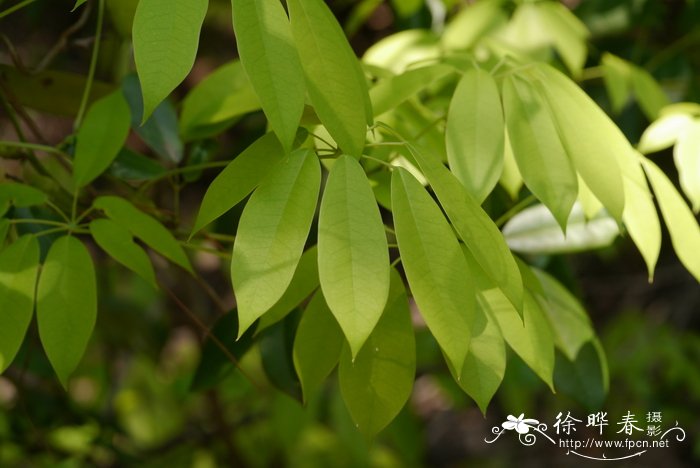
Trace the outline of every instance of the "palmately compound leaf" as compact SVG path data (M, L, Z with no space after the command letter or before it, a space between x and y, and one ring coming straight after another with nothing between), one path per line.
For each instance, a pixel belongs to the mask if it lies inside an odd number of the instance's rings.
M700 282L700 228L691 210L665 174L650 160L644 159L642 164L657 198L660 209L670 234L673 247L681 262L696 279Z
M144 111L142 121L145 122L159 103L169 95L184 79L192 68L198 48L200 31L208 8L208 0L141 0L136 10L132 32L134 48L134 58L143 93Z
M73 172L75 187L81 187L89 183L105 171L116 157L124 144L129 132L131 117L130 110L121 89L117 90L95 102L89 109L77 135L77 139Z
M527 186L550 210L561 227L565 231L568 218L578 193L578 186L576 173L560 139L544 98L540 96L535 87L523 78L511 75L505 78L503 84L503 101L510 143L521 174Z
M324 192L319 215L318 248L319 274L320 284L326 301L342 329L350 345L353 357L357 354L379 319L385 306L389 291L389 260L387 239L378 206L364 170L354 158L344 155L335 162L330 172Z
M171 232L158 221L140 210L124 198L113 196L103 196L96 199L93 204L95 208L103 210L109 218L129 230L133 236L138 238L151 248L166 258L189 272L193 271L188 258L183 249Z
M618 155L632 150L629 142L616 125L604 112L585 92L562 73L547 65L537 64L536 71L540 79L536 82L540 91L546 98L562 142L577 172L595 196L605 207L610 215L620 223L625 203L624 188L621 171L617 159Z
M257 140L230 162L218 176L210 184L203 198L192 232L194 234L224 214L251 193L260 182L284 156L284 151L279 141L273 133L268 133Z
M415 338L406 293L400 277L396 270L392 270L391 279L391 289L386 309L367 341L353 361L349 346L344 347L339 366L339 375L340 389L346 405L357 428L368 437L374 436L393 420L407 401L412 391L416 368Z
M157 284L153 267L148 256L142 248L133 241L132 235L126 227L114 221L107 219L96 219L89 224L90 232L97 244L108 254L115 260L139 275L151 285L157 289Z
M451 170L479 203L483 202L496 185L503 169L504 157L504 117L497 85L490 73L478 68L469 68L464 74L456 88L449 108L445 133L447 154Z
M287 152L291 149L304 107L305 87L303 71L292 36L289 20L280 0L232 0L234 28L241 62L258 96L270 124Z
M33 315L35 292L39 263L39 244L35 236L25 235L6 248L0 250L0 375L11 364L23 341ZM0 240L0 244L4 243L4 235Z
M397 167L392 175L392 211L401 260L414 298L428 327L454 368L461 369L468 350L474 316L475 300L475 291L471 280L472 276L455 235L440 209L418 181L404 169Z
M294 366L301 384L304 401L308 401L317 391L338 362L342 348L345 342L341 328L328 307L322 293L318 291L313 297L303 312L294 340L293 353Z
M277 302L290 284L304 247L315 211L320 187L321 174L319 162L314 153L308 150L297 150L279 163L252 195L241 216L233 249L231 269L232 280L238 306L240 335L258 318Z
M97 295L95 271L91 256L83 244L74 237L64 236L53 243L46 257L38 283L36 305L39 335L46 354L62 385L67 388L68 379L82 359L95 324L97 312Z
M328 6L321 0L288 0L288 5L291 21L292 31L306 79L307 89L316 114L343 151L358 158L362 153L365 142L367 124L372 121L372 110L366 82L358 61L341 28Z

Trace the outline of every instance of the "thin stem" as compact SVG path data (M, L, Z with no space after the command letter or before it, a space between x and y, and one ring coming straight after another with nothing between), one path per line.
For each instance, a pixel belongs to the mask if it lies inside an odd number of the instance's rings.
M175 175L204 170L225 167L232 162L228 160L226 161L218 161L177 168L164 172L156 177L147 181L139 190L142 192L147 188L159 181Z
M602 66L593 66L595 67L590 67L583 70L581 74L580 81L583 81L604 78L604 70Z
M71 219L73 223L75 223L77 218L77 206L78 202L79 190L78 188L75 188L73 195L72 207L71 212Z
M330 147L332 148L336 148L337 147L322 137L314 133L310 133L313 137L324 143Z
M66 226L63 227L44 230L34 234L36 238L37 237L40 237L45 235L54 234L60 232L68 231L70 229Z
M394 235L396 235L395 230L385 225L384 226L385 230L390 233Z
M215 249L210 248L195 244L193 244L183 241L179 241L180 245L188 249L192 250L199 251L214 255L220 258L225 259L230 259L231 255L224 252L221 252Z
M538 199L533 195L529 195L517 203L496 220L495 223L498 227L500 227L517 214L525 208L533 203Z
M98 9L97 24L91 59L87 79L78 113L74 125L74 129L78 129L80 126L87 107L94 80L101 39L104 14L104 0L98 0Z
M390 267L394 267L401 261L401 257L399 255L390 265Z
M388 163L385 161L366 155L363 154L361 157L378 163L383 165L389 168L393 168L394 166L389 163Z
M35 224L51 226L59 226L63 228L68 229L69 228L69 224L53 221L37 219L26 219L13 219L9 220L10 224Z
M0 13L0 19L1 19L21 9L30 4L35 2L37 0L25 0L1 12Z
M79 215L75 221L76 224L79 223L93 211L95 210L94 206L91 206L81 214Z
M3 140L0 143L0 147L4 146L7 147L12 147L34 151L40 151L44 152L58 155L67 158L71 158L68 154L62 151L57 148L51 146L32 143L7 141Z
M52 202L48 200L47 199L46 205L48 206L62 218L63 218L66 223L70 225L71 221L70 218L57 206Z

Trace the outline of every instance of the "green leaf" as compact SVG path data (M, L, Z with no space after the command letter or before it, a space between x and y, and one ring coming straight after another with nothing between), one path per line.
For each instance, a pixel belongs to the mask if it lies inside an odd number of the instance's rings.
M386 304L389 291L389 260L387 240L378 206L364 170L356 160L343 154L334 164L329 174L320 209L318 235L318 255L320 284L329 307L340 325L350 345L353 357L357 354L379 319Z
M184 139L188 141L200 137L208 136L217 132L201 131L211 126L225 128L226 124L243 115L261 109L260 102L240 62L236 60L222 66L217 69L194 87L187 95L183 101L180 119L180 131Z
M76 0L75 4L72 10L70 11L75 11L76 9L88 1L86 0Z
M536 298L549 321L553 332L554 341L557 347L562 350L570 361L574 361L582 346L587 342L594 338L594 333L590 319L578 300L562 285L553 277L541 270L532 268L543 289L544 294L537 294Z
M377 118L388 111L393 109L431 84L452 73L454 69L448 65L438 64L405 71L402 74L381 80L378 84L371 88L369 93L374 113Z
M238 367L238 362L254 344L252 328L237 341L238 331L238 318L235 310L217 319L210 331L203 345L200 362L195 372L190 388L195 391L210 389L223 380L231 371ZM221 346L225 348L227 352L222 351Z
M319 390L323 382L337 364L345 341L342 331L324 299L324 295L318 290L302 314L294 341L293 354L294 365L301 384L304 399L306 403Z
M207 225L224 214L248 195L284 156L284 151L279 141L273 133L268 133L257 140L228 164L225 168L211 183L204 196L192 231L193 235Z
M658 119L661 109L670 103L668 98L664 91L649 72L639 67L633 67L631 77L632 88L639 104L647 118L650 120Z
M485 414L489 403L495 394L501 383L505 374L506 364L506 355L505 342L499 327L494 318L490 317L477 300L477 312L470 342L469 351L458 376L452 368L450 370L460 386L478 405L483 414Z
M535 66L543 78L538 84L541 93L546 97L562 142L576 170L595 196L599 199L614 219L621 221L625 202L624 189L621 172L617 160L617 155L630 151L631 146L622 132L585 92L564 75L550 66L539 64Z
M540 378L554 391L552 379L555 359L554 343L550 326L537 301L529 291L525 291L523 321L513 306L498 289L488 289L479 295L480 305L495 318L507 343Z
M685 133L692 124L693 120L690 115L686 114L671 113L661 117L655 121L643 132L638 145L638 150L645 154L654 153L673 146L678 140L681 135Z
M443 46L447 49L468 49L472 47L483 37L493 30L507 21L507 16L501 7L503 0L483 0L481 1L472 3L463 8L447 25L441 39Z
M586 38L589 34L585 26L569 8L557 2L541 2L536 4L539 16L544 27L547 31L550 39L565 65L575 75L579 75L585 64L587 55Z
M107 216L130 231L133 236L138 238L154 250L191 273L193 272L190 262L182 248L171 232L167 229L157 220L141 211L124 198L113 196L103 196L96 199L93 204L95 208L103 210Z
M562 229L566 232L566 223L578 193L577 177L573 166L563 146L544 100L532 85L520 77L511 75L503 81L503 102L510 143L521 174L528 188L549 208Z
M4 218L0 218L0 251L2 251L5 246L5 242L10 226L9 220ZM2 214L3 208L0 202L0 217Z
M669 231L674 249L681 262L696 279L700 282L700 229L691 211L681 196L676 190L671 182L657 166L649 160L643 159L643 166L656 196L662 214Z
M148 120L140 126L140 121L143 111L142 91L137 76L132 73L123 79L122 88L131 112L131 126L143 141L163 160L176 163L181 163L183 156L183 144L178 135L178 126L176 110L170 101L166 99L157 106Z
M402 262L414 298L428 327L454 368L461 369L468 350L474 316L475 294L471 274L454 233L439 208L419 182L404 169L396 168L392 175L392 208L397 239Z
M511 249L517 252L536 255L545 254L555 254L579 252L609 246L619 234L617 223L603 211L599 212L593 219L587 220L580 204L576 203L573 208L567 222L567 230L565 236L550 212L544 205L538 205L525 209L512 218L504 227L503 231L506 241Z
M679 173L680 184L683 191L691 202L695 213L700 212L700 120L696 119L682 133L674 149L674 160Z
M140 276L156 289L157 286L155 274L149 258L142 248L134 242L131 234L127 228L120 224L111 220L105 219L97 219L90 223L90 232L97 244L108 254L117 261Z
M301 401L301 385L295 372L293 358L293 349L294 337L298 320L298 314L292 314L263 332L260 336L259 343L263 369L271 384L296 400Z
M68 379L79 363L85 351L96 321L97 309L97 296L95 272L92 260L88 251L82 243L74 237L64 236L53 243L46 257L38 283L36 308L39 335L47 356L63 387L67 388Z
M631 90L630 78L631 68L629 63L607 52L604 53L601 61L601 65L603 72L603 77L605 86L610 99L613 112L619 114L623 109L628 100Z
M305 299L311 295L319 286L317 246L314 246L305 251L300 259L291 281L287 289L281 298L262 316L256 329L256 333L276 323L287 315Z
M234 26L239 54L244 68L260 100L263 109L273 129L287 152L291 149L304 107L305 86L303 72L292 37L290 24L285 11L279 0L232 0Z
M487 275L492 278L516 307L521 310L523 293L522 281L519 270L502 234L490 218L469 194L464 187L437 158L410 145L409 148L429 181L436 195L457 233L467 246Z
M579 353L572 360L557 352L554 376L555 387L560 393L571 397L592 412L597 410L603 406L607 391L605 369L594 343L589 343L582 347Z
M208 0L141 0L136 10L132 32L134 48L134 58L142 89L144 108L142 122L146 121L158 104L164 99L181 83L191 70L197 53L200 32L208 6Z
M451 101L448 113L445 133L447 153L450 169L479 204L483 202L496 185L503 169L504 153L504 117L497 85L490 73L478 68L469 68L458 83Z
M77 134L77 140L74 163L74 183L77 188L85 186L105 171L116 157L125 142L129 132L130 124L130 109L120 88L112 93L97 101L91 106Z
M27 207L45 204L48 199L47 195L38 189L31 186L19 183L3 181L0 185L0 205L5 204L10 204L19 207Z
M505 131L504 146L504 157L503 170L499 182L509 195L513 201L517 201L520 190L522 189L523 183L522 177L518 168L508 136L507 130Z
M310 99L319 118L343 151L358 158L362 153L365 142L367 122L371 121L372 111L366 82L358 61L343 32L328 6L322 0L288 0L288 5L291 21L292 31L306 79L306 83Z
M251 324L278 301L289 285L302 253L315 212L321 177L320 166L315 154L308 150L297 150L280 163L260 185L250 198L241 216L234 245L231 268L232 280L238 306L240 328L239 334L243 333Z
M39 263L39 244L35 236L25 235L6 248L0 250L0 312L0 366L0 375L12 362L23 341L33 315L35 292ZM4 235L0 242L4 243Z
M416 369L415 338L406 293L399 275L396 270L392 270L391 279L391 289L386 309L364 346L353 360L350 348L345 346L340 360L339 371L340 390L346 405L357 428L367 437L371 437L378 433L396 417L412 393Z
M112 164L109 169L110 174L120 179L128 181L143 181L152 180L160 177L166 172L165 168L154 160L141 154L135 152L127 148L123 148L119 153Z

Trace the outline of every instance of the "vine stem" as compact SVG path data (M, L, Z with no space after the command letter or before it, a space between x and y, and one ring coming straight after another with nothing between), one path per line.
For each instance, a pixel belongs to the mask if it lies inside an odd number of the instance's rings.
M25 0L1 12L0 13L0 19L1 19L21 9L30 4L35 2L37 0Z
M97 24L91 59L86 83L80 105L79 110L74 123L74 129L78 129L80 126L86 110L94 79L99 53L99 49L101 40L104 14L104 0L98 0L98 9Z

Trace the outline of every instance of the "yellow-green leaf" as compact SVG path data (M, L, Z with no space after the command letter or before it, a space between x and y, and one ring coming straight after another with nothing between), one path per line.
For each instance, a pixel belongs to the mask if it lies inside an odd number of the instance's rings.
M73 171L75 187L81 187L89 183L105 171L116 157L124 144L128 135L131 121L130 110L122 91L119 89L92 104L78 132Z
M504 117L497 85L491 74L479 68L469 68L464 74L456 88L449 107L445 132L447 156L451 170L467 189L477 202L482 203L495 186L503 170L504 152Z
M149 258L142 248L133 241L132 235L127 228L120 224L108 219L97 219L90 223L90 232L97 244L108 254L117 261L140 276L155 288L157 287L155 274Z
M184 79L189 73L194 63L199 43L199 35L208 7L208 0L141 0L137 7L134 19L132 32L134 48L134 58L142 89L144 106L144 111L142 121L145 122L158 104L170 94Z
M432 83L448 75L454 71L454 68L443 64L438 64L409 70L399 75L388 78L382 80L370 90L370 96L374 113L377 117L396 107L428 86Z
M440 209L418 181L404 169L397 167L392 175L392 211L401 260L414 298L428 327L454 368L461 369L468 350L474 316L475 294L472 277L455 235Z
M391 275L391 289L386 309L369 338L353 361L349 346L344 346L339 365L339 379L342 396L356 426L363 434L369 437L374 436L395 418L408 399L412 391L416 367L415 340L406 293L399 275L394 269Z
M305 85L302 69L292 36L289 20L280 0L232 0L234 28L241 62L260 100L263 109L273 129L287 152L291 149L304 107Z
M241 216L234 245L231 268L232 280L238 306L239 320L239 337L258 318L277 302L290 284L304 247L315 212L321 177L320 166L315 154L308 150L297 150L279 163L252 195Z
M367 123L373 118L366 82L358 61L341 28L330 9L322 0L288 0L292 31L306 79L306 83L310 99L319 118L340 147L348 154L358 157L362 154L365 141Z
M230 162L218 176L212 181L203 198L195 223L192 234L196 233L204 227L224 214L247 196L285 155L283 148L273 133L268 133L257 140Z
M678 170L681 188L691 202L693 207L694 213L700 211L700 120L696 119L682 132L674 149L674 160Z
M183 249L171 232L158 221L140 210L124 198L113 196L103 196L95 200L92 206L105 212L109 218L129 230L133 236L142 240L145 244L171 261L190 272L194 271Z
M83 244L74 237L64 236L53 243L46 257L38 283L36 305L39 335L46 354L62 385L66 388L69 378L79 363L86 349L95 324L97 311L97 296L95 270L90 254Z
M35 292L39 263L39 244L35 236L25 235L6 248L0 250L0 375L11 364L23 341L33 315ZM0 240L0 244L4 242L4 236Z
M308 401L318 390L323 382L338 362L344 342L343 333L325 301L322 293L318 291L311 300L304 311L295 335L293 350L294 365L301 384L304 400Z
M544 99L539 94L534 86L521 77L510 75L503 82L503 101L510 143L521 174L527 186L550 210L561 227L565 231L568 218L578 193L577 175L563 146Z
M328 304L349 342L353 357L357 354L379 319L385 306L389 291L389 260L387 240L378 206L368 180L361 165L353 158L343 155L334 164L330 172L324 192L319 215L318 246L319 277L322 290Z

